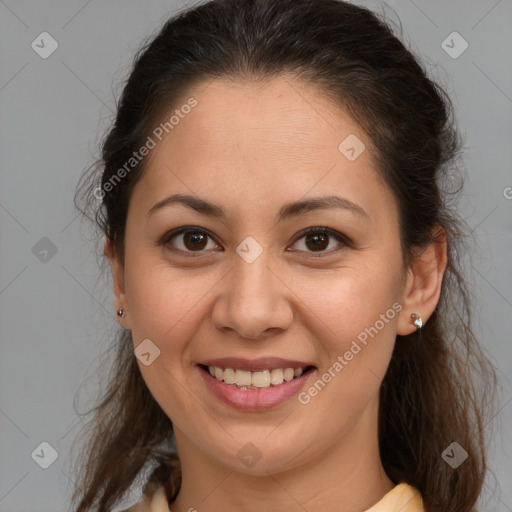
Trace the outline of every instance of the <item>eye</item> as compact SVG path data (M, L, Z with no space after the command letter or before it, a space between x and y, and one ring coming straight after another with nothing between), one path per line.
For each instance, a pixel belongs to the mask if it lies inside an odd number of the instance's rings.
M298 249L301 250L305 250L306 252L321 253L313 256L323 256L326 252L329 254L339 251L346 247L352 247L353 245L352 241L345 236L338 232L326 227L315 227L304 230L299 233L299 238L295 244L297 244L304 238L303 246L306 249ZM332 249L330 238L338 241L338 244L333 244L334 247L341 245L342 246L337 249L327 251L326 250L330 245Z
M190 226L186 226L171 231L165 234L163 238L157 244L166 247L174 251L184 253L188 256L197 256L192 253L203 253L207 249L214 249L219 246L213 240L210 234L205 230L201 228ZM297 249L300 251L310 252L310 256L319 257L337 252L346 247L353 247L353 242L347 237L336 231L326 227L312 227L304 230L298 233L299 238L294 245L304 239L303 246L306 249ZM331 245L331 239L334 239L339 243L334 245L342 246L337 249L326 251ZM213 247L208 247L209 240L213 242ZM172 241L176 239L178 243Z
M189 226L176 229L165 234L165 235L157 244L166 246L173 250L189 253L205 252L204 249L209 249L214 248L218 245L214 243L214 247L208 247L208 239L213 240L207 231L199 228ZM171 243L175 238L179 243Z

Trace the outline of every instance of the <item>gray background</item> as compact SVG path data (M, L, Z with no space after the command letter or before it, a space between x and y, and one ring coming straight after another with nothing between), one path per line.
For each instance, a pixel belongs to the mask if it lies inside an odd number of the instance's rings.
M73 204L74 189L82 171L98 153L96 148L114 109L113 95L128 71L133 56L142 40L156 31L169 14L186 4L182 1L60 0L34 1L0 0L0 218L1 234L0 283L0 512L68 510L71 485L72 442L81 424L76 412L85 412L98 385L96 367L101 353L117 331L109 282L98 270L91 228L79 218ZM509 348L512 305L510 253L512 242L512 142L512 71L509 58L512 47L512 0L492 0L392 0L386 10L391 19L402 21L405 40L422 56L433 74L451 93L467 148L465 160L469 176L462 208L480 243L474 255L474 293L479 299L477 331L498 365L502 381L497 419L490 460L494 473L489 477L481 510L512 511L512 403L512 356ZM469 43L467 51L453 59L440 44L455 30ZM30 45L45 30L58 42L58 49L45 60ZM39 444L46 441L59 453L56 461L45 470L30 456L34 451L47 461L48 449L42 457ZM379 2L357 2L382 11ZM50 239L57 252L43 253L50 245L43 237ZM460 49L461 40L454 40L452 51Z

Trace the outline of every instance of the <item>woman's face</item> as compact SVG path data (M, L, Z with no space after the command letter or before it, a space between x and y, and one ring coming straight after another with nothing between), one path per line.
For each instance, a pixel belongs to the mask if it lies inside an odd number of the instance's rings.
M120 322L131 331L137 352L140 369L149 389L174 424L180 457L193 452L235 470L258 475L304 464L350 440L355 448L377 432L378 391L391 357L403 295L404 285L396 201L377 173L368 138L344 109L330 102L313 87L283 76L264 83L216 80L193 87L176 107L180 113L169 130L153 132L147 168L132 192L127 219L124 268L116 267L117 297L127 314ZM254 383L257 389L241 389L217 380L200 366L221 358L235 358L214 366L236 370L261 370L253 375L242 371L219 373L222 378ZM297 381L277 383L291 374L278 369L314 366ZM202 208L166 199L177 194L187 196ZM329 228L317 234L300 234L306 228ZM198 102L193 108L181 108L192 96ZM186 226L189 233L171 233ZM269 377L275 384L267 388Z

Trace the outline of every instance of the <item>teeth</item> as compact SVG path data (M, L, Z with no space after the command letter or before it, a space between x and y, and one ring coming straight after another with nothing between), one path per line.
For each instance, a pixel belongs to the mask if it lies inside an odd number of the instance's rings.
M270 373L270 381L272 385L277 385L282 384L283 380L284 380L283 375L283 370L281 369L273 369Z
M252 385L251 371L236 370L236 384L239 386L248 386ZM223 375L224 371L220 370L221 375ZM217 374L217 367L216 369L216 376Z
M271 382L270 379L270 374L269 370L263 370L265 371L254 372L252 375L252 382L251 384L256 387L261 388L269 387Z
M235 370L229 368L224 371L224 382L228 384L235 384L236 382L236 374Z
M294 369L290 368L286 368L283 374L284 378L287 382L291 381L294 377Z
M228 368L224 370L222 368L209 366L208 369L210 374L218 380L245 389L250 389L265 388L282 384L284 381L288 382L297 377L301 376L304 370L303 368L291 368L266 370L253 372Z

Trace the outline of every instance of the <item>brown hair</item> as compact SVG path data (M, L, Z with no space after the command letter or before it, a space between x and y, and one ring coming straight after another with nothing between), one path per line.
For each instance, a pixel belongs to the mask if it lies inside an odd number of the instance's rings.
M474 512L486 473L486 446L484 430L496 383L495 371L475 337L470 322L471 306L461 267L465 227L454 206L457 193L450 190L462 145L455 125L451 100L439 85L430 80L420 62L393 33L390 25L369 10L340 0L213 0L181 12L166 22L161 31L139 51L117 107L115 121L103 142L101 158L83 177L76 196L86 204L80 211L94 220L103 234L111 239L123 261L125 224L131 190L144 171L144 159L112 188L105 185L144 142L160 116L169 111L193 84L220 76L235 79L266 79L286 72L316 87L348 110L375 146L380 173L396 198L400 215L400 231L405 265L413 260L415 252L432 242L432 230L440 225L448 236L448 262L438 306L419 333L397 337L394 352L380 391L379 435L381 459L385 470L394 483L407 482L421 491L426 512ZM149 496L159 483L165 484L169 499L175 499L181 482L178 456L161 447L173 437L173 424L153 398L140 374L129 330L115 340L116 354L108 387L92 412L95 416L86 426L89 438L77 467L80 476L72 500L80 500L77 512L108 511L123 496L147 462L158 463L144 490ZM468 452L468 459L455 470L444 461L440 454L455 440ZM98 209L97 192L100 186L102 199Z

